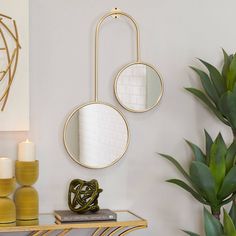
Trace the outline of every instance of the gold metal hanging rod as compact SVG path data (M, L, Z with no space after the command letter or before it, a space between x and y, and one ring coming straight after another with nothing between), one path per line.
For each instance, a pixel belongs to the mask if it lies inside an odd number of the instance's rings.
M137 22L135 20L133 17L117 8L113 8L112 11L108 13L101 17L97 24L96 28L95 37L95 59L94 66L95 64L94 75L94 80L95 84L94 91L94 99L97 103L98 99L98 52L99 54L98 50L99 38L100 28L102 24L108 17L113 16L114 18L118 18L120 16L124 16L129 19L130 19L133 24L134 24L136 32L136 44L137 58L137 62L140 62L140 33Z

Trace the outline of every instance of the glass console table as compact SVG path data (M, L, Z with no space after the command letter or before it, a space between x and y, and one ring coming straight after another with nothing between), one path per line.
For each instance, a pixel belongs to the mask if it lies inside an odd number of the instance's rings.
M84 229L93 229L91 236L124 236L136 230L143 229L147 227L147 221L129 211L116 211L117 215L117 221L103 221L95 222L71 223L55 224L55 218L53 214L40 214L39 219L39 224L34 226L22 226L4 227L0 227L0 235L4 235L1 233L20 232L29 232L28 236L47 236L54 233L54 232L58 231L57 236L63 236L67 234L72 230L79 229L77 230Z

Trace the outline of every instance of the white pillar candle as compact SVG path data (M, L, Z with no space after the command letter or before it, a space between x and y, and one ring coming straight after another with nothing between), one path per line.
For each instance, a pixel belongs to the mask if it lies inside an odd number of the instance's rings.
M8 179L13 178L13 161L11 159L4 157L0 157L0 179Z
M33 142L30 142L28 139L24 142L19 143L18 148L18 161L26 162L30 162L35 161L35 146Z

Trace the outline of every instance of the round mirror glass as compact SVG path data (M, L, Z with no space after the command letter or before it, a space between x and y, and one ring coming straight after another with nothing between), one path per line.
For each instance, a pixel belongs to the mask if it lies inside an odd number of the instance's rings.
M157 105L161 98L163 93L163 84L162 79L160 75L154 67L148 64L142 63L134 63L124 67L118 74L115 80L114 88L117 99L122 106L126 109L133 112L144 112L149 110L153 108Z
M128 148L129 140L129 132L127 123L124 117L117 109L110 105L101 103L91 103L83 105L72 112L66 123L64 131L64 143L67 151L74 161L88 168L105 168L117 162L124 154Z

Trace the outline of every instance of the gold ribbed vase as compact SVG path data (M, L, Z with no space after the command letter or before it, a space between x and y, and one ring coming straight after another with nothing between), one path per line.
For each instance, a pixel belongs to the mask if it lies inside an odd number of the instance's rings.
M13 193L13 192L15 188L15 178L12 178L8 179L0 179L0 197L6 197Z
M39 163L36 159L36 161L28 162L16 161L16 165L15 169L16 173L16 180L20 185L25 186L30 186L34 184L37 181L39 173Z
M34 225L38 224L39 207L39 203L38 192L32 187L22 187L18 189L17 189L15 193L14 197L16 208L16 213L17 225Z
M14 202L10 199L5 197L4 198L0 198L0 227L15 226L16 224L16 210Z
M16 212L15 203L9 198L7 197L11 194L12 194L15 188L15 178L12 178L8 179L0 179L0 227L13 226L17 225L16 224Z

